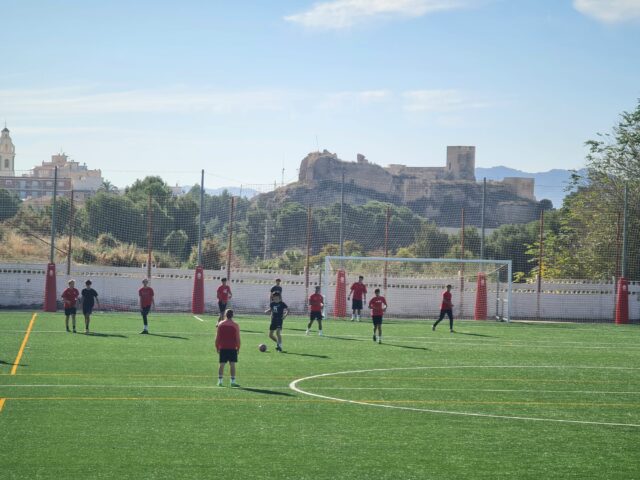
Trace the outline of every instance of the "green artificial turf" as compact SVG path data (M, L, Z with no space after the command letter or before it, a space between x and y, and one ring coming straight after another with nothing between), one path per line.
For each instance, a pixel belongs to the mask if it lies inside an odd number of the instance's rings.
M215 319L209 316L150 314L150 335L140 335L141 320L138 314L93 314L91 335L65 333L63 314L38 313L14 375L10 375L32 316L30 312L0 313L0 397L5 399L0 416L0 479L82 479L95 478L134 479L219 478L329 479L640 478L640 366L640 331L636 325L458 322L452 335L444 323L433 333L429 322L385 321L382 344L373 343L370 322L325 321L325 336L305 335L306 320L300 317L285 319L284 354L277 353L267 336L268 316L238 316L243 343L238 364L239 389L228 388L228 369L223 388L217 387L217 356L214 349ZM267 353L258 352L260 342L269 345Z

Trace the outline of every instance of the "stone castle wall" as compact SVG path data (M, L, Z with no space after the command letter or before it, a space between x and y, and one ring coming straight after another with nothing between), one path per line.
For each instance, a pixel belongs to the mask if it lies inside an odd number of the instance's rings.
M306 185L313 186L322 181L336 182L341 183L343 173L346 184L399 198L403 202L407 203L423 198L430 198L439 187L444 184L451 188L456 188L448 182L463 182L477 185L475 175L475 147L461 146L447 147L447 165L443 167L411 167L400 164L392 164L385 168L367 161L363 155L359 154L357 162L346 162L339 159L337 155L327 151L310 153L302 160L299 172L299 183ZM535 202L534 187L534 178L507 177L502 181L488 181L488 189L510 192L513 196L526 200Z

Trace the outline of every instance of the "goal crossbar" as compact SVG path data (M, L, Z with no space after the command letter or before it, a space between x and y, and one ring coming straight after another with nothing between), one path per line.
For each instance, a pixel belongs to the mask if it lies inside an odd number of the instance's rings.
M501 305L503 314L500 317L509 323L510 319L510 311L512 288L512 260L464 259L438 258L418 258L384 257L374 256L370 257L360 256L326 256L323 282L323 290L325 294L329 293L330 286L335 280L332 275L332 270L331 266L337 264L343 265L347 262L361 261L362 262L380 262L384 264L391 263L418 264L438 264L473 265L477 268L486 265L491 267L500 266L487 273L492 274L506 268L506 281L504 281L504 287L506 291L506 299L499 300L496 295L496 304L501 301L507 305ZM385 266L384 281L386 285L386 268ZM496 313L499 309L497 304L496 306Z

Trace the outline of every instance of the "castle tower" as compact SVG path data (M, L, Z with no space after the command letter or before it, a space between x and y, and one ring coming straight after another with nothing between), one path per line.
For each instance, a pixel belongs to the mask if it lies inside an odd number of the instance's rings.
M465 180L475 182L475 146L447 146L447 153L446 176L451 180Z
M6 126L1 132L0 141L0 176L15 176L14 168L15 152L15 148L9 134L9 130Z

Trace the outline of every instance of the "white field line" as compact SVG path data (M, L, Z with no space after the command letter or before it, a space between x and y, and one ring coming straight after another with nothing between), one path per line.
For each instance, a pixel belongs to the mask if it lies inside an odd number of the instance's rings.
M453 334L452 338L434 340L433 337L410 337L385 335L384 337L387 343L398 342L408 344L438 345L445 346L466 346L482 348L487 347L511 348L515 349L522 348L532 348L602 350L611 349L640 350L640 344L593 343L583 342L573 342L569 341L550 344L545 344L524 340L507 340L500 342L488 340L480 340L476 341L459 338L464 334L458 335ZM160 331L153 330L151 333L196 336L213 335L209 332ZM370 339L370 335L336 335L326 334L321 338L326 339L337 338ZM109 330L99 331L94 333L115 334L138 334L140 330ZM62 330L39 330L30 332L32 335L41 334L69 334ZM265 333L241 331L242 335L264 336L268 334L268 330L265 326ZM285 328L282 335L286 337L308 337L303 333L288 333ZM0 330L4 333L24 333L18 330ZM206 324L207 320L198 319ZM318 335L308 336L313 337Z
M446 392L452 391L467 392L508 393L550 393L602 395L639 395L640 391L600 391L578 390L547 390L513 389L471 389L414 387L318 387L317 390L352 391L413 391ZM75 388L79 389L86 388L98 388L102 389L107 388L130 389L169 389L218 390L219 387L212 385L139 385L133 384L125 385L103 384L6 384L0 386L0 389L7 388ZM286 390L290 387L270 386L251 386L251 388L279 390Z
M448 415L476 417L483 418L494 418L512 420L547 422L571 424L611 426L618 426L640 428L640 424L576 420L554 419L539 417L530 417L488 414L429 409L382 404L332 397L306 391L298 387L298 383L318 378L357 373L428 369L436 368L441 369L480 368L569 368L564 366L550 366L457 366L435 367L410 367L388 368L357 370L327 373L305 377L292 381L289 386L293 390L301 394L323 399L327 400L382 408ZM600 368L598 367L571 367L574 368Z
M201 318L195 315L193 317L201 322L202 322L206 321Z

